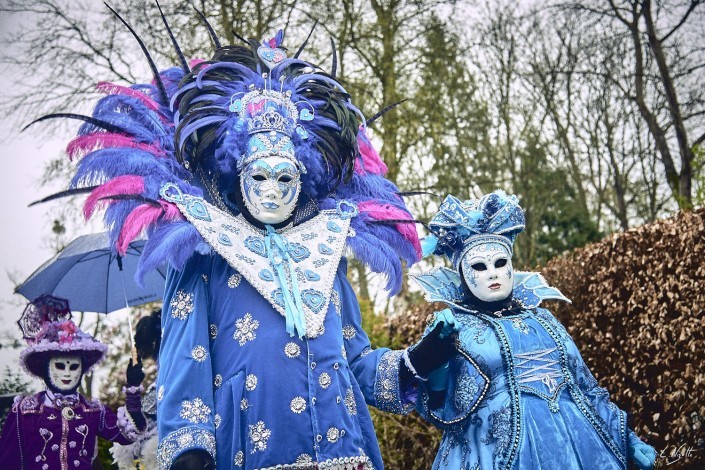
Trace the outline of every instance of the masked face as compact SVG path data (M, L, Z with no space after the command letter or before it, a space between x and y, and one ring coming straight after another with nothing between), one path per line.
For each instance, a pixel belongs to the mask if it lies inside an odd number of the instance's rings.
M513 270L510 253L503 245L496 243L488 243L474 247L467 252L461 262L464 279L471 293L481 300L487 302L494 302L504 300L511 294L513 287Z
M58 356L50 359L48 365L48 373L50 384L55 388L61 391L73 391L78 385L82 376L82 362L79 356L72 355L70 356Z
M299 170L291 160L276 155L252 161L242 171L240 180L242 195L248 210L253 217L262 223L271 225L280 223L288 219L294 212L300 192L301 183Z

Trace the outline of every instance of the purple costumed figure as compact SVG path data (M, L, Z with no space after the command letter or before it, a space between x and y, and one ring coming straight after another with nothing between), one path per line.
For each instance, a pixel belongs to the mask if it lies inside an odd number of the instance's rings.
M129 367L127 372L126 407L121 407L116 413L98 401L89 399L82 395L77 390L83 375L103 359L108 347L80 329L72 322L67 300L43 296L28 305L19 324L29 345L21 354L22 365L28 373L42 379L46 385L46 390L29 396L17 396L3 428L0 440L0 462L8 469L91 469L95 453L97 436L123 445L133 442L145 426L145 419L141 411L140 384L144 376L140 364Z

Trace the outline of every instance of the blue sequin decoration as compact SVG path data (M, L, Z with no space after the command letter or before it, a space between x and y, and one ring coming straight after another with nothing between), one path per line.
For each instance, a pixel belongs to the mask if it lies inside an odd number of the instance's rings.
M259 273L259 277L263 280L269 282L273 281L274 279L273 275L271 271L267 269L262 269Z
M271 296L272 301L276 304L283 308L285 308L284 298L282 289L278 287L278 289L272 291Z
M328 221L327 226L328 230L329 230L335 233L340 233L342 230L340 226L334 222L332 221Z
M333 251L328 245L322 243L318 245L319 252L324 255L330 255L334 252Z
M294 262L299 262L309 257L311 252L304 246L298 243L288 243L287 250Z
M321 310L324 304L325 300L325 296L320 292L316 290L312 289L307 289L301 292L303 301L313 312L317 313Z
M320 275L310 270L305 270L304 274L305 274L307 280L312 281L317 281L321 279Z
M265 244L263 239L259 237L249 236L244 241L245 245L250 251L263 257L267 257Z
M218 236L218 242L226 246L231 246L232 244L231 240L230 239L226 234L222 233L221 232Z

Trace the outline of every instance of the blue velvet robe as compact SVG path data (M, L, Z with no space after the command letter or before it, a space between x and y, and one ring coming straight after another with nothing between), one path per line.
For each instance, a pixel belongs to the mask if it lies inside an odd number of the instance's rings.
M626 415L610 401L607 391L600 387L586 366L576 346L562 325L544 308L527 309L516 315L498 318L454 308L453 312L460 324L460 354L451 363L446 399L442 407L434 410L429 409L427 391L422 384L417 409L427 419L443 430L443 438L432 469L576 469L581 468L626 469L628 433Z
M369 340L361 326L361 316L355 295L346 277L347 261L343 258L337 268L321 334L314 338L291 336L285 331L285 318L239 273L218 254L206 255L195 254L182 271L170 270L167 281L158 385L159 447L158 458L161 468L168 468L178 455L189 449L203 449L215 456L217 468L301 468L384 468L366 402L386 411L401 412L414 407L400 393L399 374L402 352L383 349L371 350Z

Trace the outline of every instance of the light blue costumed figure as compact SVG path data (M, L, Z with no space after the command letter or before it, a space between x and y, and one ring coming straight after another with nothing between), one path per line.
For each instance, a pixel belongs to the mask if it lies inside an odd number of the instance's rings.
M335 61L330 75L297 57L303 48L288 58L280 33L269 41L222 47L213 34L217 50L212 60L187 63L174 41L182 66L154 73L154 83L127 87L103 83L98 88L109 95L99 102L92 116L54 115L85 120L78 137L69 146L67 153L79 162L71 193L91 191L83 210L88 218L101 205L117 251L123 253L134 238L144 231L148 237L138 276L166 262L169 266L162 320L162 336L157 384L158 460L160 468L332 469L339 470L383 469L381 457L366 403L389 412L404 413L413 410L417 381L448 361L453 353L452 326L438 321L431 334L409 351L373 350L361 324L360 309L347 277L346 251L388 279L387 288L393 294L401 288L402 260L411 265L422 256L413 220L397 188L384 177L386 167L366 136L366 123L335 76Z
M655 450L641 441L628 427L626 413L609 400L608 392L599 386L585 364L575 344L562 325L541 304L544 299L568 300L555 288L549 286L539 273L513 272L511 259L514 239L525 227L524 215L516 197L497 191L477 200L461 201L452 196L447 197L430 223L433 235L424 241L424 251L448 257L455 269L441 268L413 276L423 288L429 301L445 302L451 308L441 312L444 318L454 317L459 330L458 354L446 368L435 371L421 388L417 409L424 417L444 432L433 469L625 469L631 459L640 469L651 469L656 456Z

